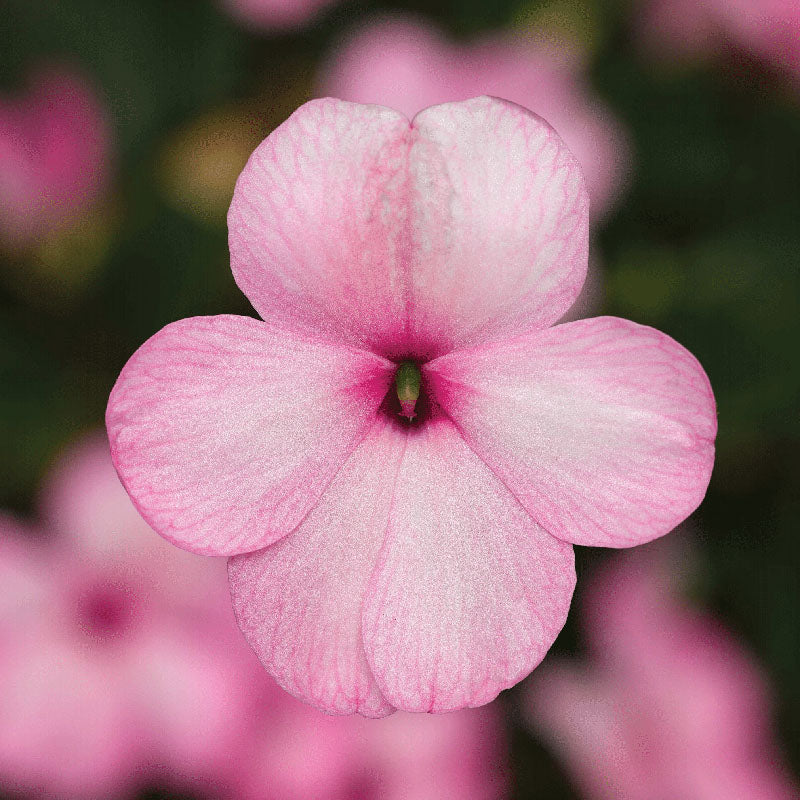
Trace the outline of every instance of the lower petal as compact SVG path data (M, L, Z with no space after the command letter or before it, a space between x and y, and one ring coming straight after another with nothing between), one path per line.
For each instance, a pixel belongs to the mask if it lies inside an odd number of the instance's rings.
M694 356L669 337L656 330L621 319L606 317L567 323L531 335L488 346L455 352L430 363L425 377L432 391L474 450L517 497L535 520L554 536L574 544L619 547L643 543L670 531L696 508L704 497L713 465L716 418L714 399L708 379Z
M297 530L277 543L258 552L230 558L229 570L232 598L240 627L265 667L285 689L301 699L334 714L360 713L366 716L383 716L395 710L383 697L373 679L363 652L361 633L361 608L365 589L384 538L394 482L405 441L404 431L382 417L343 467L321 499Z
M363 615L364 647L375 678L387 702L403 710L437 712L484 704L525 676L542 660L565 621L575 583L572 547L553 538L534 523L510 493L467 446L451 423L440 417L409 431L406 450L397 480L386 539L366 596Z

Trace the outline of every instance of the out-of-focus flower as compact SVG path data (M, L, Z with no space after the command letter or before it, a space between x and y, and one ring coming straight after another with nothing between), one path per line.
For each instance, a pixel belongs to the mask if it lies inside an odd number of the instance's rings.
M618 318L600 318L550 327L572 305L587 272L588 201L579 166L550 125L516 104L485 97L428 108L410 120L393 110L330 99L309 102L259 145L238 181L229 216L232 269L238 284L267 322L236 316L198 317L169 324L132 355L110 395L106 419L116 467L142 515L169 541L202 554L230 554L229 573L238 623L269 672L291 693L330 712L383 716L395 710L442 711L484 704L535 668L564 624L575 580L572 543L626 547L661 536L694 510L704 495L713 462L716 416L709 381L693 355L662 333Z
M375 103L397 109L410 117L427 106L487 94L510 100L536 112L553 125L582 166L590 195L592 218L595 222L604 216L618 197L630 157L628 142L620 123L587 85L583 55L577 46L515 34L499 34L465 45L452 43L430 25L414 18L394 18L376 21L356 31L340 44L320 71L317 93L362 103Z
M68 453L56 469L42 499L46 537L25 536L6 522L2 533L0 567L5 586L12 585L0 609L0 786L59 798L112 797L126 793L138 781L168 777L184 785L212 783L222 771L241 734L251 702L242 677L244 668L252 675L254 659L240 645L230 611L226 614L224 565L220 560L202 559L169 547L142 522L116 478L104 438L97 435Z
M587 594L584 614L592 658L588 664L550 662L531 681L528 710L530 721L564 761L576 781L591 800L656 800L679 797L700 800L788 800L797 796L797 787L791 785L776 751L769 726L769 703L763 675L735 638L714 618L695 610L678 597L674 579L679 563L668 558L662 549L652 548L611 561Z
M27 93L17 98L0 97L0 245L15 249L28 246L70 225L90 208L107 186L110 156L108 123L99 101L86 81L69 69L42 69L32 77Z
M244 167L250 154L268 132L265 118L243 108L227 108L208 112L175 132L164 144L159 162L157 179L164 194L173 205L207 222L224 224L225 216L231 200L236 180Z
M120 485L103 438L93 435L71 449L55 469L41 497L42 520L48 535L35 534L10 517L0 518L0 741L0 788L59 798L131 797L142 781L191 789L234 800L373 797L414 799L460 797L496 799L504 795L508 775L506 745L498 711L490 708L431 718L400 714L373 727L361 719L324 717L285 693L265 674L236 627L228 601L224 563L187 554L161 540L143 522Z
M462 798L496 800L505 796L509 783L507 748L499 711L494 707L467 709L445 715L415 715L401 712L379 721L353 717L334 717L323 715L280 690L270 681L260 708L258 724L243 745L242 769L237 769L234 794L237 800L302 800L309 797L342 800L454 800Z
M297 29L309 22L324 9L333 4L336 0L221 0L233 16L248 27L258 30L285 29Z
M705 56L729 44L748 52L790 76L800 85L800 5L794 0L644 0L638 20L639 32L643 43L649 52L663 59L673 59L677 56L688 57Z

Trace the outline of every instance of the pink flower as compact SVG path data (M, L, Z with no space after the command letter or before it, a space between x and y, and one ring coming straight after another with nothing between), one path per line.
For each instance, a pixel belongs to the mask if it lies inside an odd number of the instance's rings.
M139 781L168 779L183 786L214 783L238 743L252 699L244 676L252 677L254 658L242 648L225 601L224 562L201 558L172 548L150 531L132 507L113 470L105 441L95 436L72 450L59 464L45 490L42 503L45 528L51 537L35 536L6 520L0 538L0 577L10 589L0 607L0 786L16 791L68 798L114 797L129 793Z
M800 5L794 0L650 0L645 3L639 19L640 34L646 47L660 57L674 58L676 53L685 56L703 55L718 49L727 43L751 53L800 82Z
M165 538L196 553L228 554L233 603L240 627L271 675L291 693L330 712L383 716L395 710L442 711L484 704L529 673L542 659L565 621L575 580L571 543L625 547L663 535L702 500L710 474L716 425L713 396L702 368L683 347L653 329L610 317L547 327L562 316L579 293L587 269L588 203L579 167L551 126L518 105L486 97L429 108L410 121L392 110L329 99L306 103L256 149L238 181L228 218L233 276L265 321L233 316L198 317L169 324L134 353L111 392L106 418L116 468L143 517Z
M768 699L763 676L746 652L715 619L691 609L675 595L669 577L678 571L659 552L648 549L633 558L618 558L606 569L587 596L585 618L593 659L587 664L553 663L542 668L530 686L529 719L562 758L589 799L598 800L659 800L666 797L688 797L704 800L743 798L750 800L788 800L798 795L780 764L770 731Z
M609 109L590 90L584 74L583 55L575 48L502 33L465 45L453 44L434 28L415 18L394 17L367 25L342 42L319 75L318 93L362 103L375 103L398 109L410 117L427 106L487 94L510 100L536 112L554 126L582 166L591 199L593 219L600 220L619 196L629 160L629 147L624 131Z
M66 225L85 212L105 188L109 170L109 132L105 115L92 90L83 78L64 69L43 69L33 76L28 93L16 99L0 98L0 240L13 247L23 246L51 231Z
M265 693L256 726L246 740L236 762L236 787L232 796L239 800L324 798L330 800L445 800L467 798L474 800L494 800L506 796L509 775L505 740L499 711L493 707L469 709L446 715L414 715L401 712L378 722L357 717L324 716L271 685Z
M335 0L222 0L232 15L247 26L256 29L294 29L300 27L308 22L328 6L332 5Z

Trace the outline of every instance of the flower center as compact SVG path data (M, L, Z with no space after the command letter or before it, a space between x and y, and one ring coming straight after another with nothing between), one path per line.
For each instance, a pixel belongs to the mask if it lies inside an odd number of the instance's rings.
M408 358L402 358L397 361L393 381L387 393L381 406L381 412L395 422L399 424L416 428L422 426L430 419L432 411L430 398L428 396L426 384L419 361Z
M416 405L419 398L421 386L421 372L418 366L412 361L402 361L398 367L394 381L397 395L401 408L400 414L412 422L416 417Z

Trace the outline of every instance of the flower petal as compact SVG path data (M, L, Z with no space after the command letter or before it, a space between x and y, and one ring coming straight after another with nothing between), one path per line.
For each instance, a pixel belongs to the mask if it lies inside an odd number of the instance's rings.
M696 359L674 340L656 330L617 318L606 317L563 324L542 332L486 347L453 353L427 366L425 380L469 443L539 523L554 536L576 544L619 547L642 543L667 533L695 509L705 494L713 464L716 429L715 403L707 377Z
M299 698L330 712L344 714L357 712L369 716L383 716L394 710L383 698L372 677L364 655L361 634L361 608L365 590L384 538L394 483L405 442L404 431L383 417L345 464L322 497L297 530L267 549L229 559L230 590L240 628L269 673L288 691Z
M560 318L578 294L586 271L588 240L588 203L579 166L556 133L538 117L514 104L485 97L426 109L410 123L401 114L376 106L363 106L330 99L307 102L256 149L238 182L229 214L231 265L237 282L263 318L279 321L282 326L367 346L387 356L430 358L459 345L485 341L522 328L543 327Z
M376 681L387 701L402 710L439 712L484 704L528 674L542 659L564 623L575 583L573 550L538 527L508 491L468 447L448 420L440 417L411 432L396 485L386 540L366 595L363 617L364 647Z
M115 466L128 492L147 522L159 533L180 547L199 553L227 555L259 549L289 532L302 520L370 425L391 381L391 365L372 354L305 340L243 316L196 317L170 324L145 343L128 361L110 396L106 419Z

